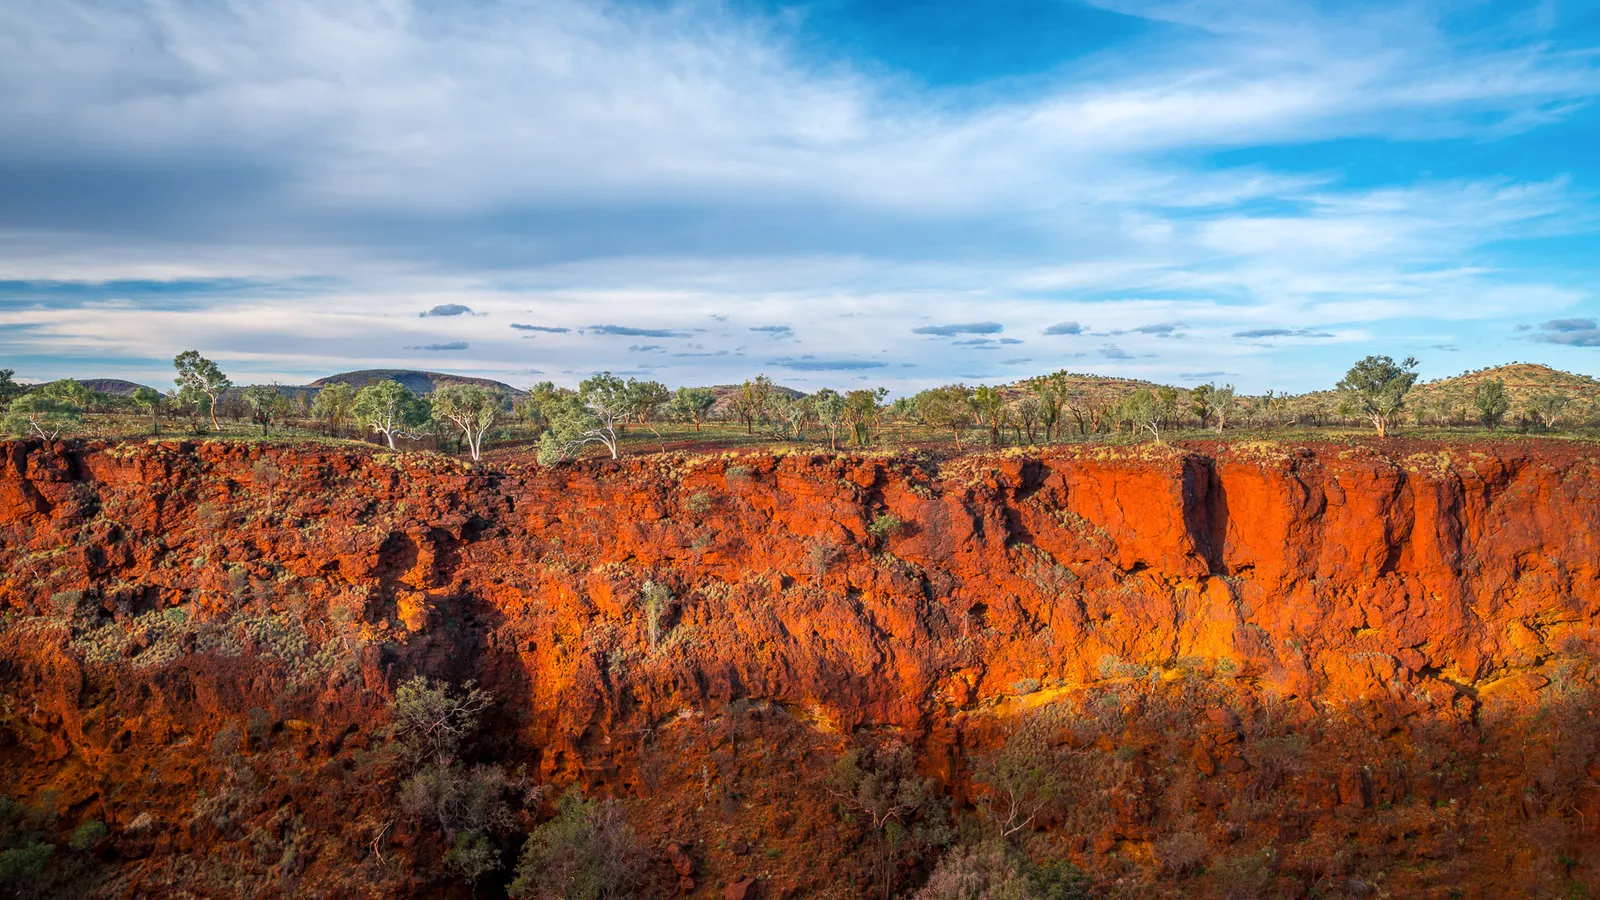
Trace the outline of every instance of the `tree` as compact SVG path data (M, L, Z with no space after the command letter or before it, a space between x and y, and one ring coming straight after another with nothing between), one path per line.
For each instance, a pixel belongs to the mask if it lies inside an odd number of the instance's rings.
M735 412L747 429L747 434L752 433L755 422L766 415L773 388L772 382L764 375L758 375L755 379L746 381L733 396L732 405Z
M974 416L971 401L971 390L963 384L954 384L926 390L917 396L917 412L923 423L931 428L951 430L958 452L962 450L961 433L973 424Z
M355 391L347 382L332 382L324 385L317 393L312 408L312 414L326 421L329 427L336 433L342 428L346 419L350 416L354 401Z
M876 426L882 403L888 392L886 388L852 390L845 395L845 422L850 427L854 442L859 446L866 446L872 441L872 429Z
M1127 398L1122 407L1122 417L1131 422L1135 433L1148 432L1158 444L1162 443L1161 436L1161 428L1163 420L1163 410L1154 392L1147 388L1140 388Z
M86 410L94 401L95 392L80 382L73 379L58 379L34 389L34 391L81 410Z
M150 387L141 385L135 391L132 396L133 403L140 408L148 411L151 415L152 431L159 436L160 431L159 414L163 404L164 398L161 393Z
M971 403L975 416L980 424L990 429L991 446L999 447L1001 440L1001 430L1006 422L1007 411L1004 397L998 388L981 385L972 392Z
M1054 439L1057 426L1060 421L1066 394L1056 385L1054 377L1034 381L1031 387L1035 399L1037 403L1039 422L1044 432L1044 437L1047 442Z
M175 381L180 402L198 404L201 397L205 397L212 427L215 431L220 428L216 420L216 403L219 396L233 384L214 362L203 357L196 350L188 350L177 355L173 361L177 373Z
M668 415L678 421L693 422L696 433L700 432L703 418L715 405L717 400L715 393L707 388L680 387L673 395L668 407Z
M902 743L875 749L854 749L844 754L836 764L826 787L847 818L862 817L878 844L884 900L892 896L897 855L915 855L928 848L947 843L950 836L942 797L932 782L917 774L911 750Z
M464 743L478 731L482 714L491 706L492 695L468 681L458 688L417 675L400 685L390 705L391 723L388 734L399 757L409 768L416 769L426 765L441 766L454 762Z
M659 439L661 434L654 426L654 422L662 407L671 399L671 395L664 384L655 380L640 381L630 378L626 384L626 400L628 408L627 414L631 420L648 428Z
M0 370L0 409L6 407L13 399L24 391L23 386L14 381L15 370L7 368Z
M1414 357L1398 364L1389 356L1370 355L1356 363L1336 386L1342 397L1342 408L1349 414L1356 414L1371 421L1376 429L1379 437L1384 437L1393 418L1404 406L1404 399L1419 375L1414 370L1418 363Z
M1527 402L1527 408L1543 429L1550 430L1554 428L1571 401L1570 397L1563 392L1553 391L1534 395Z
M515 900L622 900L633 897L648 865L648 856L622 814L620 804L613 800L598 802L585 798L575 790L570 790L558 800L556 816L531 830L521 851L515 877L507 892Z
M64 402L41 391L33 391L12 401L6 412L3 425L11 433L21 435L30 433L47 440L54 440L65 430L77 425L81 420L81 410L74 405Z
M356 393L351 406L351 414L359 425L384 436L390 449L395 450L394 435L408 436L407 430L425 424L429 419L428 405L400 382L386 379L369 384Z
M1025 432L1029 445L1034 442L1035 432L1040 416L1040 401L1032 395L1025 395L1009 402L1007 412L1011 425L1016 432L1020 443Z
M243 400L251 410L254 419L262 428L263 437L267 434L268 428L272 423L287 412L290 404L288 398L281 393L277 385L264 385L259 384L246 387L242 393Z
M1479 412L1480 421L1492 431L1496 429L1509 409L1510 403L1506 394L1504 382L1499 379L1490 379L1480 382L1474 389L1473 402Z
M1216 420L1216 429L1219 434L1223 432L1226 424L1237 407L1234 385L1228 384L1220 388L1216 388L1211 392L1210 399L1213 414Z
M433 394L431 408L434 419L451 423L461 431L474 461L480 460L483 438L495 424L505 404L499 393L477 384L452 383L441 386Z
M821 427L828 432L830 449L837 450L837 434L847 421L847 404L846 397L829 388L823 388L812 394L811 398L817 419Z
M1214 384L1201 384L1190 391L1190 410L1199 420L1201 429L1206 428L1215 412L1215 399L1216 389Z
M1009 840L1033 826L1039 816L1061 800L1068 786L1052 741L1053 717L1040 714L1027 719L1009 735L999 751L980 762L975 777L988 788L978 801L979 809L994 827L1002 839Z
M566 459L586 445L596 442L605 445L614 460L619 457L618 428L626 419L632 404L627 384L607 370L581 382L578 391L561 393L554 397L546 413L551 429L541 437L539 462L547 465Z

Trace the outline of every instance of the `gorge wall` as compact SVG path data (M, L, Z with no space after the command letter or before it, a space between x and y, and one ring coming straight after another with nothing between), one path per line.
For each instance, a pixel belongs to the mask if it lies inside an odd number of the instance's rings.
M680 877L662 848L674 841L692 861L695 896L715 896L747 876L769 897L857 897L876 887L871 865L859 861L862 830L818 784L851 746L906 743L961 818L993 792L977 773L1023 723L1043 723L1051 746L1075 767L1070 792L1020 833L1031 854L1069 858L1091 876L1095 896L1577 896L1600 887L1600 737L1593 663L1600 654L1600 449L1566 442L1088 447L953 458L811 454L642 457L541 470L300 444L0 444L0 792L31 809L46 837L97 818L110 835L62 877L104 896L469 896L441 872L438 837L397 812L394 775L383 753L387 702L411 674L483 685L496 700L473 754L524 770L529 781L619 798L655 858L643 896L677 896ZM902 888L927 874L928 859L897 862ZM519 812L523 828L549 812L549 794Z

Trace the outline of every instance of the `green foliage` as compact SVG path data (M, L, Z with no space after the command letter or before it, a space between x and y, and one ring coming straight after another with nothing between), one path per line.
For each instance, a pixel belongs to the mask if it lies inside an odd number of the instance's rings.
M662 621L668 610L672 599L672 593L667 587L652 581L646 581L641 588L640 594L644 602L647 620L647 630L649 642L652 651L658 649L662 633Z
M972 391L970 398L970 406L978 422L990 429L991 446L1000 446L1000 432L1009 419L1004 394L997 388L984 385L980 385Z
M680 387L672 396L667 409L668 416L675 421L693 423L698 433L704 418L715 405L717 399L715 393L707 388Z
M446 867L474 885L479 879L501 868L500 851L489 833L480 829L474 829L458 834L444 860Z
M389 707L392 720L389 733L397 754L408 766L447 765L455 760L463 745L479 729L481 716L492 703L492 695L468 680L457 690L448 684L417 675L400 685Z
M533 829L523 846L514 879L508 889L509 896L521 900L623 900L634 896L647 864L647 856L631 828L623 818L619 804L612 800L596 803L571 790L559 800L556 816Z
M323 386L317 393L312 409L313 415L325 420L330 427L336 430L342 427L351 414L354 402L355 392L351 385L343 382L332 382Z
M878 845L880 878L884 898L892 896L896 870L901 862L916 860L929 850L947 844L954 834L948 823L945 799L934 783L917 773L914 755L907 745L896 743L878 748L860 748L847 751L836 763L825 788L837 799L841 814L848 820L862 819Z
M361 426L384 436L390 449L395 449L394 435L406 436L408 430L424 424L429 420L429 405L399 382L386 379L368 385L356 393L351 405L351 415Z
M821 388L810 397L817 421L829 434L830 449L836 449L839 432L846 424L848 417L848 403L846 397L829 388Z
M41 875L53 856L56 848L52 845L43 843L30 843L23 846L5 850L0 853L0 885L20 886L29 883Z
M975 779L986 786L986 791L978 800L979 809L1001 838L1010 839L1026 833L1040 816L1064 799L1068 787L1052 738L1050 717L1039 714L1027 719L1009 735L1000 749L978 765Z
M179 353L174 359L176 391L177 400L184 404L198 407L203 404L210 417L213 428L217 428L215 405L221 393L233 384L214 362L203 357L195 349Z
M399 798L402 810L412 817L437 824L448 839L469 831L495 832L508 830L514 822L512 809L506 798L508 793L523 786L519 780L510 778L499 765L478 765L470 768L451 762L426 765L402 781Z
M614 460L619 456L618 430L634 407L635 401L628 383L608 372L603 372L581 382L577 392L557 392L543 409L550 428L541 438L538 458L541 465L551 465L568 459L588 444L599 443L605 446Z
M104 823L98 820L87 820L78 825L71 833L68 840L68 846L73 850L79 852L86 852L92 849L108 835L109 829Z
M95 399L95 393L82 383L73 379L59 379L36 388L32 393L38 393L79 409L87 409Z
M23 386L14 381L15 370L8 368L0 369L0 408L6 407L13 399L24 391Z
M1140 388L1127 398L1121 408L1121 417L1132 423L1135 433L1148 432L1157 443L1161 443L1161 427L1164 417L1161 403L1154 391L1148 388Z
M36 390L12 401L6 411L3 423L6 430L15 435L33 435L49 440L59 437L62 432L79 425L81 418L81 408Z
M1568 395L1559 391L1547 391L1531 396L1527 402L1528 411L1543 429L1548 430L1553 429L1561 419L1563 414L1572 402Z
M242 393L242 399L251 410L254 419L262 428L263 435L267 434L267 429L272 423L288 413L291 407L291 401L279 391L278 386L257 384L246 387Z
M872 537L881 541L899 533L904 529L904 522L896 516L890 513L882 513L875 517L869 525L867 530Z
M1507 396L1504 382L1500 379L1488 379L1479 383L1474 389L1473 402L1479 413L1480 422L1491 430L1497 429L1511 405Z
M1395 414L1403 408L1406 394L1410 391L1418 376L1414 368L1418 365L1416 358L1408 358L1398 365L1390 356L1367 356L1354 365L1337 385L1341 398L1341 409L1372 421L1380 437L1386 436L1388 426Z
M436 420L450 423L460 430L470 450L471 458L475 461L480 460L483 440L498 419L504 407L504 398L497 392L476 384L452 383L440 387L432 396L432 415Z
M951 431L959 450L961 446L961 433L974 423L973 395L971 390L962 383L925 390L916 396L917 415L926 426L933 428Z
M152 429L159 433L159 415L164 404L165 399L161 393L150 387L141 385L133 392L132 401L136 406L149 412L151 416Z

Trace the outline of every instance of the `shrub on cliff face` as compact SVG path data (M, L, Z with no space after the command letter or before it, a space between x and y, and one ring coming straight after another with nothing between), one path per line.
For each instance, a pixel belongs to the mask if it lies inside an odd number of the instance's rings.
M1004 843L988 842L976 845L957 845L942 857L924 887L914 895L914 900L1089 900L1089 878L1067 861L1038 865L1009 850Z
M428 764L443 766L454 762L463 745L479 728L481 716L492 703L492 695L468 681L458 690L447 684L418 675L399 686L390 707L392 722L390 733L394 747L401 760L413 769Z
M861 748L848 751L838 760L826 788L835 799L845 821L865 824L877 844L879 879L885 899L892 896L896 870L903 863L917 860L930 850L947 844L954 834L948 823L945 799L933 782L917 773L911 748L898 743L879 748Z
M524 845L508 895L519 900L622 900L635 896L649 858L622 814L621 806L615 800L593 801L572 790L560 798L556 815L531 831Z

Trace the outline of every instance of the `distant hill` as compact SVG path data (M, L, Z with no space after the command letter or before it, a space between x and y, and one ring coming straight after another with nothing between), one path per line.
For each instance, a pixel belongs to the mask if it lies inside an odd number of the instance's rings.
M732 405L732 398L743 388L742 384L714 385L707 388L713 392L717 399L711 411L712 416L733 416ZM781 385L773 385L771 389L773 395L786 397L792 400L807 396L804 392Z
M130 397L140 388L146 386L141 384L121 379L111 378L92 378L88 379L73 379L93 391L117 396Z
M418 370L373 369L348 372L328 376L312 382L308 387L318 389L332 383L345 383L358 390L371 382L385 380L397 381L418 395L430 394L440 385L450 383L468 383L495 389L514 395L525 393L504 383L489 379Z
M1575 401L1600 401L1600 382L1591 377L1567 372L1539 364L1525 363L1512 363L1418 384L1407 403L1429 403L1451 409L1472 407L1472 395L1477 386L1486 381L1497 379L1503 382L1514 410L1519 409L1531 397L1541 393L1554 392L1564 393Z

